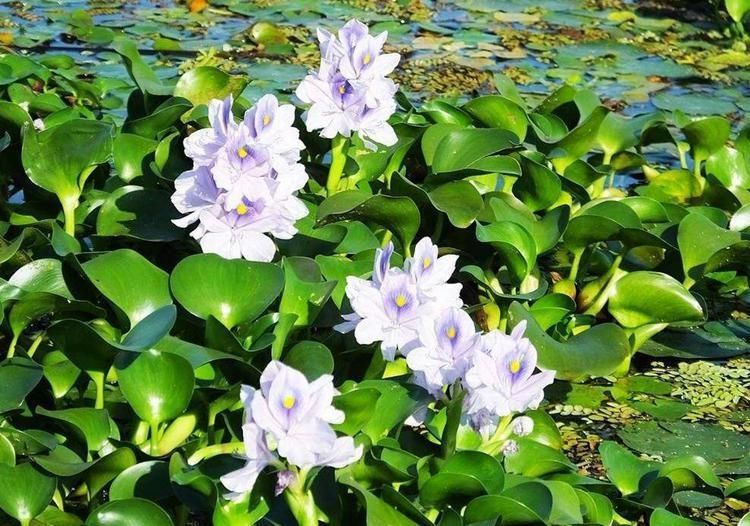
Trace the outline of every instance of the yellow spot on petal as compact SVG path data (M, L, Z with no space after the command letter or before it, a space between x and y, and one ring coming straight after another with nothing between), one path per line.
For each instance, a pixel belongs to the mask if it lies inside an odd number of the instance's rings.
M287 395L282 399L282 404L285 409L291 409L295 406L296 401L295 397L291 395Z
M369 64L372 58L371 54L369 53L368 52L365 56L364 55L363 62L365 65Z
M511 373L514 374L518 373L520 371L521 365L519 361L517 360L513 360L510 364L509 368Z
M426 269L430 267L432 263L432 261L430 257L425 257L423 260L423 268Z
M248 208L244 203L240 203L236 208L236 212L240 215L244 215L248 212Z
M396 306L400 308L405 306L407 303L407 298L404 294L400 294L396 296L395 301Z
M262 121L264 126L266 126L270 123L271 119L269 115L264 115Z
M247 158L248 153L247 149L244 147L240 147L237 151L238 156L242 159L244 159L246 156Z
M456 337L456 331L455 327L451 326L446 331L446 336L450 339L452 339Z
M343 85L339 86L338 90L340 94L345 94L346 90L345 86L342 84Z

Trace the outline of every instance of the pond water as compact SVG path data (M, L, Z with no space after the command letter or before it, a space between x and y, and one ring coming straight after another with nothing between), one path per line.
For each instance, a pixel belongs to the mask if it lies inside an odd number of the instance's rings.
M411 97L464 97L493 91L493 74L505 73L527 93L545 94L563 82L591 88L610 107L632 115L655 109L682 111L692 115L729 115L738 126L745 122L742 114L750 105L747 66L750 62L743 43L733 43L722 32L706 2L591 0L470 0L448 1L406 0L292 1L188 0L182 3L169 0L5 1L0 2L0 29L14 46L32 53L51 51L68 53L94 68L97 76L126 79L125 72L110 49L111 37L120 31L137 41L140 52L149 57L164 78L174 77L186 64L211 64L252 77L246 93L250 97L263 91L289 91L317 60L314 38L314 26L332 27L353 16L390 33L389 44L404 55L398 77L403 90Z

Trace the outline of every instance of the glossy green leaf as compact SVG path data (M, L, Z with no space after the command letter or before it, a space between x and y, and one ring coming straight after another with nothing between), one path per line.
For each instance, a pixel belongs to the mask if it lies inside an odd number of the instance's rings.
M719 251L741 240L739 232L729 231L718 226L701 214L689 214L680 222L677 239L685 275L689 278L688 285L700 279L704 272L705 265L712 256Z
M323 201L318 207L317 218L318 223L322 225L340 221L354 219L366 222L371 221L393 232L405 247L410 245L416 234L420 224L420 215L419 210L412 200L406 197L400 197L381 195L372 195L356 190L351 190L337 193Z
M0 392L0 413L12 410L21 406L27 396L36 386L42 378L42 368L32 360L19 357L14 357L0 363L0 385L4 386Z
M86 520L86 526L174 526L172 519L162 508L150 501L138 498L127 499L111 501L95 509Z
M185 258L176 266L171 275L170 283L173 294L179 303L192 314L202 319L213 316L229 328L255 319L277 298L283 288L284 278L283 271L276 265L268 263L252 262L241 260L228 260L213 254L199 254Z
M51 500L56 487L56 482L55 478L45 475L30 463L26 462L15 466L0 463L0 509L23 524L29 524L30 520L40 514Z
M451 224L459 228L466 228L472 224L481 211L484 205L481 195L471 183L463 181L452 181L437 187L428 193L428 197L433 206L438 210L445 213Z
M469 113L486 127L506 130L512 132L521 142L525 139L528 126L528 118L524 109L518 104L502 96L496 95L489 95L470 100L461 108Z
M138 186L128 185L117 189L109 195L100 208L96 225L97 234L101 236L125 236L145 241L173 241L183 237L183 230L171 222L181 216L172 205L170 199L170 194L160 190L143 188Z
M487 225L477 225L476 230L477 239L482 242L489 243L494 247L502 261L508 269L515 283L520 284L531 272L535 264L537 255L537 248L532 234L519 224L510 222L500 222Z
M29 178L38 186L57 195L65 207L67 202L75 209L84 184L92 169L98 165L106 162L112 154L113 136L113 127L107 122L75 119L41 132L35 132L30 126L24 130L23 150L22 155L24 167Z
M452 131L442 138L437 146L432 165L433 172L438 173L454 172L465 169L481 159L493 154L506 150L511 149L517 145L518 141L514 134L504 130L491 128L492 129L468 129Z
M332 374L334 366L334 359L329 349L321 343L313 341L301 341L294 345L286 354L283 361L288 365L296 369L305 374L310 382L325 374Z
M640 459L621 445L611 441L605 441L600 445L599 450L607 476L622 494L626 496L643 491L658 474L659 467L657 463Z
M206 104L214 99L224 99L230 95L239 96L248 81L244 78L232 76L215 67L209 66L201 66L190 70L181 76L174 88L174 95L189 100L193 105Z
M667 274L649 271L637 271L628 274L617 281L609 298L608 309L614 318L624 327L633 328L648 324L659 323L672 323L682 321L698 321L703 319L703 310L700 304L683 285Z
M106 298L126 315L132 328L154 311L172 303L169 291L167 274L135 251L128 249L120 249L99 256L82 264L83 269L89 279Z
M509 310L511 326L515 326L523 320L527 321L526 336L537 349L539 362L542 367L556 371L556 377L562 379L575 379L586 375L597 376L607 376L614 372L630 355L630 346L627 336L619 326L609 323L597 325L569 339L563 343L555 340L541 329L534 319L532 314L519 303L512 303Z
M118 376L118 382L123 395L139 417L146 422L156 424L174 419L186 409L192 397L194 385L194 375L192 366L184 359L174 354L150 350L138 354L122 353L116 358L115 365Z

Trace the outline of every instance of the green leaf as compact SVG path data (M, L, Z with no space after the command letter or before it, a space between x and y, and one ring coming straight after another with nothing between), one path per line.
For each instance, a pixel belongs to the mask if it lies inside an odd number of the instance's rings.
M372 493L349 477L344 477L340 482L352 488L364 504L366 511L366 526L380 526L384 525L395 526L418 526L416 523L399 512L395 508L379 499Z
M538 513L538 507L528 505L518 500L509 497L498 495L484 495L471 500L464 511L464 520L466 524L483 523L495 524L502 516L502 524L545 524L545 520ZM551 507L551 495L548 494L549 502Z
M562 187L561 179L551 170L548 167L536 162L525 156L521 155L520 157L523 174L513 185L513 194L517 197L533 211L539 211L547 208L556 202L560 196Z
M86 520L86 526L174 526L172 519L162 508L150 501L138 498L127 499L111 501L95 509Z
M663 508L657 508L651 515L649 521L649 526L702 526L703 523L689 519L673 513Z
M556 377L560 379L574 379L586 376L606 376L612 374L630 355L630 346L627 336L619 326L609 323L600 324L572 337L563 343L555 340L541 329L531 314L521 304L514 302L509 309L511 327L515 326L523 320L527 321L526 336L536 348L539 356L539 363L542 367L556 371Z
M527 438L520 438L516 440L518 447L518 451L511 455L505 457L505 468L510 473L519 474L528 477L539 477L553 473L570 471L574 469L574 465L570 462L564 454L557 450Z
M157 147L157 141L139 136L134 134L120 133L114 138L113 149L113 162L119 178L128 183L137 177L143 176L146 172L148 162L147 160Z
M478 224L476 228L476 237L480 242L489 243L494 247L501 260L507 268L515 284L519 285L531 272L536 264L537 250L536 243L531 233L518 223L508 222L500 222L487 225Z
M486 127L507 130L513 133L521 143L525 139L528 126L528 118L524 109L518 104L502 96L496 95L489 95L470 100L461 108L469 113Z
M202 104L207 104L214 99L224 99L231 94L238 98L248 81L245 77L232 76L212 66L199 66L183 74L177 82L174 89L174 96L187 99L195 106Z
M56 487L56 482L55 478L44 475L29 462L12 466L0 463L0 507L5 513L27 525L31 519L42 513L51 500Z
M727 230L718 226L701 214L689 214L679 224L677 239L684 270L686 277L690 279L685 282L688 286L697 281L703 276L705 265L714 254L727 247L742 240L740 233Z
M126 121L122 129L123 133L134 134L150 139L155 139L164 131L179 122L181 116L193 107L185 98L173 97L168 99L161 104L152 112L146 116Z
M139 53L135 42L126 38L116 38L112 44L113 49L123 57L128 73L140 90L144 93L161 96L167 96L172 94L173 88L162 83L153 71L143 60Z
M145 241L164 242L177 240L182 238L185 231L171 222L181 216L171 203L170 194L162 190L150 189L132 185L127 185L119 188L111 193L104 202L99 210L96 225L97 236L125 236Z
M214 254L197 254L184 259L174 268L170 280L171 289L178 302L192 314L204 320L212 315L228 328L254 320L278 297L284 285L284 274L278 266L270 263L252 262L241 260L228 260Z
M110 501L129 499L134 497L147 499L152 501L161 500L172 495L172 491L170 482L168 464L162 461L146 461L129 467L120 473L113 481L109 491L109 497Z
M3 387L0 390L0 414L9 411L16 409L21 406L25 400L26 396L30 394L42 378L43 374L42 368L32 360L25 358L15 357L7 360L0 363L0 383Z
M693 158L695 163L699 164L721 148L725 144L729 137L731 129L729 121L723 117L709 117L694 121L682 128L687 141L690 145Z
M174 419L186 409L192 397L194 385L194 376L193 369L189 362L177 355L153 350L149 350L138 354L128 353L120 353L115 361L119 385L123 395L136 413L141 419L152 424L157 424Z
M436 209L446 214L450 223L458 228L466 228L471 225L482 210L484 203L482 197L472 184L463 180L458 181L452 181L442 185L432 190L427 194L430 201Z
M612 441L605 441L598 447L607 476L622 494L626 496L644 491L657 475L659 467L657 463L640 459L622 446Z
M735 22L742 23L745 17L750 10L750 1L746 0L725 0L724 3L726 9L729 14Z
M321 225L352 219L373 222L389 230L398 237L404 247L410 246L416 234L420 224L420 214L418 208L410 198L406 197L379 195L371 195L356 189L337 193L326 199L319 205L317 215L317 222Z
M98 290L116 307L126 315L132 328L149 315L162 307L172 304L172 299L169 293L168 274L154 265L137 252L129 249L119 249L99 256L82 264L85 274Z
M682 321L700 321L704 318L703 310L700 304L683 285L667 274L649 271L636 271L628 274L618 280L615 285L609 298L608 309L614 318L624 327L633 328L648 324L661 323L672 323Z
M99 451L108 441L112 434L112 429L117 429L111 420L107 411L103 409L97 409L86 407L77 407L52 411L37 406L36 413L40 415L66 423L73 428L75 432L85 440L89 451Z
M308 380L312 381L323 375L332 373L334 368L334 360L330 350L326 346L321 343L313 341L301 341L294 345L287 353L284 358L284 363L297 370L304 373Z
M285 282L279 308L280 313L297 315L295 326L308 326L312 324L323 306L330 296L336 285L336 281L325 281L315 260L303 257L288 257L283 259L282 266L284 270Z
M345 416L344 422L333 426L337 431L349 435L355 435L368 423L375 413L377 403L381 395L380 391L374 388L356 388L334 398L333 405L338 409L344 412Z
M92 169L98 165L106 162L112 156L113 136L113 126L107 122L78 119L72 119L52 128L39 132L30 127L24 128L22 156L25 171L34 184L57 195L64 207L69 206L76 207L85 182Z
M466 129L449 132L438 144L432 164L432 171L437 174L441 173L454 172L468 168L476 162L490 155L515 147L519 143L514 134L504 130L494 129Z

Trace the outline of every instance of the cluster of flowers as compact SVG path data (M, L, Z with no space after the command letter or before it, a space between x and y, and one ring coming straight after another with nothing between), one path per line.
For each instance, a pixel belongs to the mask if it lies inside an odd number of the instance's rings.
M486 334L478 333L470 316L461 307L461 285L447 283L455 269L457 257L453 255L438 256L438 248L426 237L415 246L414 256L406 259L403 268L390 267L393 244L377 252L372 277L368 280L351 276L347 277L346 293L354 312L344 315L345 322L335 327L342 332L353 331L358 344L380 342L384 358L392 361L397 353L405 357L416 382L437 398L441 398L446 390L458 382L466 390L465 411L470 423L485 436L489 436L497 427L500 418L537 407L543 398L543 388L553 382L555 371L534 372L537 367L537 351L523 335L526 323L517 324L510 336L495 330Z
M182 228L198 223L190 235L200 242L202 250L229 258L241 258L257 261L271 261L277 249L271 237L288 240L296 233L295 222L308 214L307 207L295 195L309 180L300 159L304 145L299 139L299 131L294 127L295 109L291 104L280 105L274 95L265 95L237 124L232 113L232 97L209 103L209 128L196 131L184 141L185 153L193 162L193 168L176 178L172 201L179 212L187 215L173 222ZM302 102L311 105L303 117L309 131L318 130L324 138L349 137L356 132L368 148L377 149L376 143L390 146L398 140L387 120L396 110L395 95L397 86L385 76L393 71L400 59L399 54L382 54L387 32L372 37L366 25L353 19L340 30L337 37L323 29L318 30L322 60L318 73L307 75L295 92Z
M334 388L331 375L324 375L312 382L308 381L302 373L277 361L271 361L261 375L259 391L246 385L241 388L241 399L245 408L245 422L242 428L246 462L245 466L221 477L222 484L236 495L252 490L259 473L269 465L278 469L276 493L280 494L300 476L313 467L319 466L344 467L359 459L362 453L362 446L355 447L351 436L337 437L330 424L344 422L344 414L332 406L333 397L339 392Z
M293 127L294 106L280 105L274 95L266 95L245 113L243 120L237 124L232 113L232 97L209 104L209 120L212 127L195 131L184 142L186 155L193 160L194 168L176 178L172 202L179 212L188 215L173 222L183 228L193 223L199 223L190 235L198 240L204 252L216 253L227 258L242 258L258 261L272 261L277 248L268 234L281 239L289 239L296 233L295 222L308 214L308 208L295 194L307 183L308 178L303 165L299 163L303 143L299 139L299 131Z
M304 117L308 131L321 130L321 136L332 139L338 135L349 138L356 131L367 147L375 151L377 142L387 146L397 143L397 136L387 121L397 108L394 98L397 88L394 82L386 77L396 68L400 58L398 53L383 54L382 49L387 37L387 31L372 37L366 25L356 20L351 20L342 27L336 36L325 30L318 29L321 57L321 63L318 71L305 77L296 90L297 97L304 103L311 105Z

